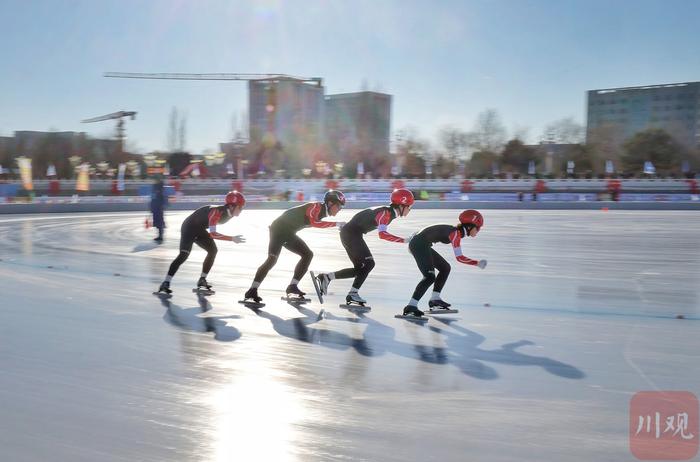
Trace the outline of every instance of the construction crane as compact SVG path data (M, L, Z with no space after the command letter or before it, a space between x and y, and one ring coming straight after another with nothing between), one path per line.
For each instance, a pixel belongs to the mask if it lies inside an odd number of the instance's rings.
M184 73L135 73L113 72L107 72L103 76L114 78L149 79L193 80L240 80L244 81L269 80L290 80L315 83L318 87L322 86L323 79L319 77L301 77L282 74L263 74L229 73L192 74Z
M178 73L136 73L114 72L107 72L103 76L114 78L145 79L193 80L219 80L248 81L250 86L250 82L270 82L272 85L266 85L267 104L265 105L267 125L266 130L270 134L275 133L275 121L278 102L277 87L276 83L287 81L295 82L310 83L322 91L323 91L323 79L319 77L305 77L293 76L285 74L262 74L240 73L218 73L200 74Z
M117 149L117 159L121 162L125 160L123 157L123 144L125 137L125 123L124 118L129 117L134 121L137 113L134 111L119 111L113 113L88 119L82 120L82 123L90 123L108 120L117 119L116 131Z

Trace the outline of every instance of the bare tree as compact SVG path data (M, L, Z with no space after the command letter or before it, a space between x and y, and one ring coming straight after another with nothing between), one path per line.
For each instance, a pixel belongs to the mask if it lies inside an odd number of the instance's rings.
M577 122L571 117L567 117L556 121L548 125L547 126L542 136L542 141L550 143L567 144L579 144L584 142L585 131L582 125Z
M420 139L417 131L412 127L407 127L397 132L395 148L399 163L402 165L403 174L409 177L423 177L426 173L426 164L432 163L432 155L430 151L428 142Z
M512 134L512 139L522 141L524 144L527 140L529 135L530 128L526 126L522 126L518 125L512 129L513 135Z
M469 138L467 133L454 127L447 126L442 128L439 132L438 137L443 148L449 159L455 164L458 160L465 160Z
M171 111L169 122L167 138L167 147L169 151L173 152L177 150L178 139L177 135L178 125L178 115L177 108L173 107Z
M479 114L473 130L470 134L470 143L473 150L483 152L499 152L505 144L506 138L506 131L501 121L497 111L494 109L487 109Z
M249 127L249 123L247 111L244 110L240 112L240 117L237 113L232 114L230 124L230 138L232 142L236 142L240 143L246 141L250 139Z
M184 152L186 143L186 115L183 115L180 119L179 123L178 138L178 152Z
M249 116L247 111L243 110L241 113L241 122L240 126L241 134L241 140L246 140L246 141L250 139L250 131Z
M231 115L230 126L230 138L232 142L237 140L239 133L238 121L238 117L236 113L235 113Z
M596 156L604 160L611 160L618 163L624 141L624 130L619 124L611 123L601 125L590 130L588 134L587 145L591 147Z

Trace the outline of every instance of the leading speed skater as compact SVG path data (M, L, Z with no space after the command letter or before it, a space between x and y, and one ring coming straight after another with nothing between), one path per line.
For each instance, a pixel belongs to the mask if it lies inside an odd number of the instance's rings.
M466 237L475 238L480 231L484 224L484 219L480 212L471 209L460 212L458 225L454 226L445 224L439 224L426 227L411 237L409 243L409 250L414 258L423 278L417 285L408 304L403 310L403 315L421 317L424 313L418 307L418 303L428 289L432 284L433 292L428 305L432 308L449 308L450 304L444 301L440 295L449 275L451 268L449 263L437 252L432 248L433 244L440 243L451 244L457 261L463 264L474 266L484 269L488 263L486 259L477 260L464 256L461 247L461 240Z

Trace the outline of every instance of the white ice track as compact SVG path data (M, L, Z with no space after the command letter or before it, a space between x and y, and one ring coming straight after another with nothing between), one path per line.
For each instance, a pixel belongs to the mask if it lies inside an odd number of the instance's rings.
M486 225L477 238L463 241L464 255L490 261L486 270L454 264L443 297L461 310L459 314L418 325L392 317L406 304L420 275L405 246L366 236L378 264L360 293L374 305L371 312L361 318L337 308L351 282L333 281L325 306L328 316L320 320L317 300L299 310L279 300L297 257L285 251L260 290L268 305L258 315L237 303L266 254L267 226L279 211L247 211L219 231L247 236L247 244L219 243L219 255L209 278L218 293L200 301L191 290L200 272L204 251L196 247L173 281L174 297L167 303L152 295L176 255L183 212L168 214L167 242L159 248L151 245L152 232L143 228L144 213L23 216L3 217L0 222L0 458L9 461L306 461L329 460L392 461L635 461L628 448L628 405L633 393L643 390L688 390L700 395L700 214L694 212L486 211ZM311 270L336 270L349 265L335 228L300 232L315 253ZM391 232L402 236L429 224L454 222L457 212L419 210L389 226ZM454 262L447 245L436 249ZM302 289L313 292L308 277L301 282Z

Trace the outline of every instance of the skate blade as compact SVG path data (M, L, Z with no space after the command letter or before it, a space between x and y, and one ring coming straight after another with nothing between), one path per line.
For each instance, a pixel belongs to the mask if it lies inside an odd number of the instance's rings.
M171 298L172 296L172 294L169 294L161 292L153 292L153 295L155 295L161 298Z
M406 315L398 314L394 316L396 317L394 318L405 319L411 321L421 322L425 322L429 320L430 319L424 316L419 317L412 315Z
M296 303L301 304L311 302L311 298L293 297L288 297L282 296L281 299L290 303Z
M372 308L370 306L366 306L350 304L340 304L339 307L351 311L362 312L366 312L371 311Z
M191 292L199 294L203 295L207 295L206 296L215 294L215 291L210 289L197 288L193 288Z
M309 271L312 281L313 285L320 303L323 304L323 297L321 293L320 288L316 279L315 275L313 271Z
M260 303L252 301L240 300L237 302L246 306L246 307L255 309L264 307L266 303Z
M426 314L434 315L447 314L452 314L457 313L460 311L456 309L429 309L427 313Z

